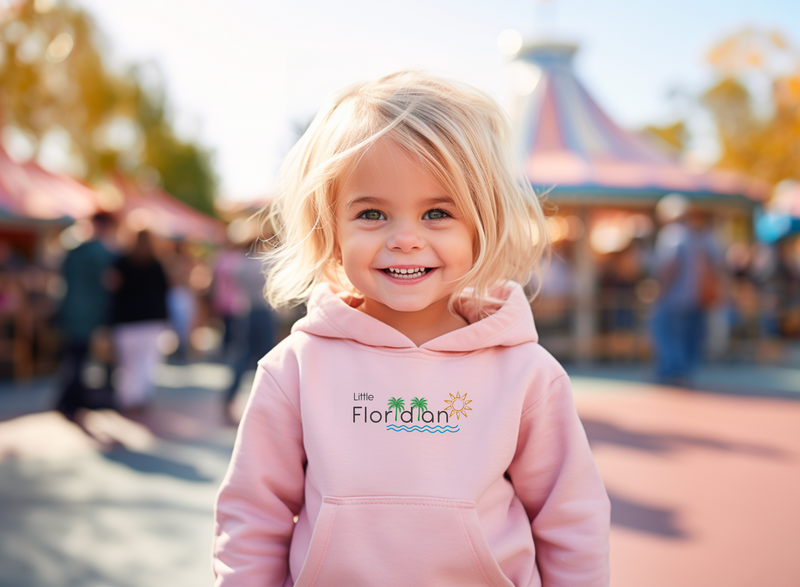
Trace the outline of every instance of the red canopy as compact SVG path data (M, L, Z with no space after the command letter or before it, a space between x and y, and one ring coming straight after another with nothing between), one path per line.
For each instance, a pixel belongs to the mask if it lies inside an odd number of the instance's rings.
M224 223L205 214L177 199L158 187L143 188L129 180L118 177L114 180L114 185L121 191L125 203L115 213L133 229L147 229L161 236L169 238L183 238L197 240L204 240L217 243L224 239L225 231Z
M69 176L51 173L43 169L32 161L22 164L15 163L0 146L0 216L22 219L43 220L52 220L68 218L77 219L90 216L100 209L101 194Z

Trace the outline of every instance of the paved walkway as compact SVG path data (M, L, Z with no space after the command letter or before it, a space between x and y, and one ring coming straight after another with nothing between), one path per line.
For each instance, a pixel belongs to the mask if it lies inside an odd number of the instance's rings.
M612 586L617 587L750 587L754 586L793 587L800 585L800 448L800 400L713 393L664 388L639 383L611 382L575 377L576 403L612 502Z
M664 388L647 383L647 372L634 369L570 369L578 408L612 500L612 586L617 587L800 586L800 454L800 370L760 369L730 366L703 371L698 384L714 392ZM45 409L52 403L52 388L47 380L24 388L0 388L0 587L133 587L210 585L209 555L213 497L228 462L235 431L224 425L217 405L230 373L223 367L206 363L184 367L164 366L159 374L159 392L155 410L146 420L134 421L110 411L90 413L82 428Z
M198 365L186 368L164 367L159 377L161 385L153 414L140 421L125 418L113 411L91 412L83 421L84 430L55 412L40 412L53 403L49 381L18 391L0 390L0 414L34 413L0 421L0 587L199 587L211 585L210 558L213 498L229 461L235 430L223 425L218 399L230 376L226 368L215 365Z

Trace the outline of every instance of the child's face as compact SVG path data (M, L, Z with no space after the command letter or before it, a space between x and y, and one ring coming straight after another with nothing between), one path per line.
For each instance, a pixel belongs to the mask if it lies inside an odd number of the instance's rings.
M422 164L390 141L381 139L363 157L342 190L335 209L338 252L348 279L365 296L364 311L371 315L370 309L379 307L381 312L421 312L436 305L446 305L459 279L469 271L473 262L473 238L469 225L460 215L450 194L423 169Z

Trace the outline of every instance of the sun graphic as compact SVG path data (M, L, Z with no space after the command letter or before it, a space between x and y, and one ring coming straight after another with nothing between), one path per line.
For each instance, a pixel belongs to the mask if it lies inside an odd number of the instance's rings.
M458 391L455 397L450 393L450 400L444 399L445 403L449 405L444 409L451 410L450 416L456 415L458 421L460 419L461 414L466 418L467 416L466 411L470 411L473 409L467 406L472 400L467 400L467 393L462 397Z

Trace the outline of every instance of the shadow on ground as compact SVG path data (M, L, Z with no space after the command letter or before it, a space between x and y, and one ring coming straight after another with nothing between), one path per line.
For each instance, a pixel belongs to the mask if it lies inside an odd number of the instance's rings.
M637 431L624 428L608 422L588 418L582 420L590 445L594 447L601 444L609 444L646 451L653 453L663 453L690 448L700 448L739 453L755 457L774 459L786 459L790 456L779 450L769 447L720 440L708 437L668 433L648 432Z
M625 428L609 422L596 419L586 418L582 420L590 445L594 448L604 444L644 451L653 454L665 454L675 451L690 449L699 449L732 452L757 458L784 460L790 458L787 454L774 448L745 443L725 441L705 436L659 432L646 432ZM609 492L609 496L612 505L611 516L612 525L626 528L674 540L685 540L691 538L679 525L679 511L648 504Z
M141 587L147 585L172 585L176 587L210 584L210 574L204 565L210 545L212 499L216 482L210 478L206 484L196 483L203 478L193 467L179 466L164 459L144 460L131 467L157 469L176 480L162 480L153 485L109 467L108 461L95 455L82 455L63 461L8 460L0 463L0 567L0 587ZM116 451L119 458L138 459L141 455L123 454L129 451Z
M210 477L201 475L194 466L189 465L150 454L128 450L123 448L118 448L102 455L107 459L124 465L138 472L152 474L161 474L192 482L209 482L214 480Z
M611 503L611 521L612 525L618 526L667 538L679 540L684 540L689 538L688 534L679 527L677 519L679 514L673 510L651 506L625 498L609 492L609 496Z

